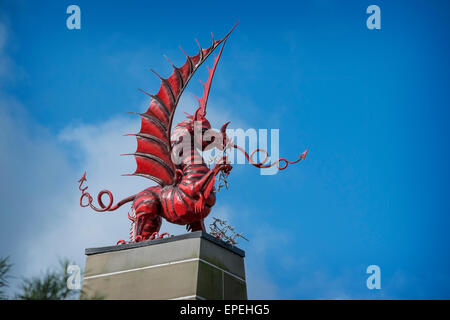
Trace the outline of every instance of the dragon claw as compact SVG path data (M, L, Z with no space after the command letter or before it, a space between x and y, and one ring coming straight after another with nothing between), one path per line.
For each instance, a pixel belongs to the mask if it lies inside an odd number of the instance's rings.
M170 236L169 233L165 232L161 234L157 233L159 232L155 232L150 236L149 240L161 239L165 238L163 237L165 236L169 237Z
M222 170L225 175L228 176L232 169L232 166L228 164L224 165L224 166Z

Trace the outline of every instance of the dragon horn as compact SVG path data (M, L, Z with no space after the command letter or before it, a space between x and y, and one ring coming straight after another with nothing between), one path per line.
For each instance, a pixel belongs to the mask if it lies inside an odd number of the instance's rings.
M223 135L225 135L227 126L231 123L230 122L229 120L228 122L224 124L220 130Z
M227 127L230 123L230 121L229 121L223 125L220 130L222 138L222 146L220 146L220 149L224 150L227 146L227 138L226 131Z

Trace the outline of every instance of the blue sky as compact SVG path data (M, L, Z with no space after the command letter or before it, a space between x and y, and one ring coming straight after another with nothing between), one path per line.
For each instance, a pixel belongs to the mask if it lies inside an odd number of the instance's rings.
M0 5L0 153L0 200L3 205L0 216L0 256L11 256L18 277L32 275L54 264L58 256L66 256L84 265L83 248L112 244L128 235L127 208L110 215L97 215L78 207L79 192L76 182L87 169L89 190L94 193L105 187L112 190L117 200L151 185L145 179L119 176L134 171L135 161L118 156L135 150L134 140L121 134L138 131L140 121L124 112L145 110L149 100L137 88L156 93L160 81L149 71L150 67L167 77L171 68L162 55L166 54L178 66L185 61L179 46L192 55L198 50L194 38L207 47L211 30L219 39L240 19L225 48L213 84L207 112L216 128L231 119L231 128L280 129L280 155L292 159L309 147L307 160L273 176L263 176L251 165L235 165L229 179L231 189L220 193L212 216L224 217L240 231L246 233L251 242L239 244L246 252L249 298L300 299L450 299L449 201L448 139L449 33L450 4L444 1L276 1L179 2L131 1L3 1ZM66 29L66 7L72 3L81 6L81 30ZM381 290L367 290L365 269L372 264L381 266ZM366 8L373 3L381 7L381 30L368 30ZM195 106L191 94L201 95L201 87L194 78L182 101L183 110L191 112ZM162 227L177 234L183 231L165 223ZM195 79L206 79L205 67Z

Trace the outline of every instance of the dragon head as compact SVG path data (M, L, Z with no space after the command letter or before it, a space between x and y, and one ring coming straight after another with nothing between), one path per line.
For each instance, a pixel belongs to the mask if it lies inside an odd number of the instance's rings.
M224 150L228 140L226 134L226 128L230 122L225 123L220 130L212 129L211 125L207 118L203 115L201 117L197 111L195 115L188 115L188 120L178 123L172 135L172 143L177 144L185 140L188 135L192 146L204 151L216 148L220 150Z

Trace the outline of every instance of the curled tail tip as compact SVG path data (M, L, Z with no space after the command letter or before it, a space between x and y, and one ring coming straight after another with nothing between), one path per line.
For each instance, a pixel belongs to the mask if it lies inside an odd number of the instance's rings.
M309 149L307 149L301 154L300 158L303 160L307 159L306 158L307 152L308 154Z
M86 181L87 180L86 177L86 171L85 171L82 176L78 181L79 182Z

